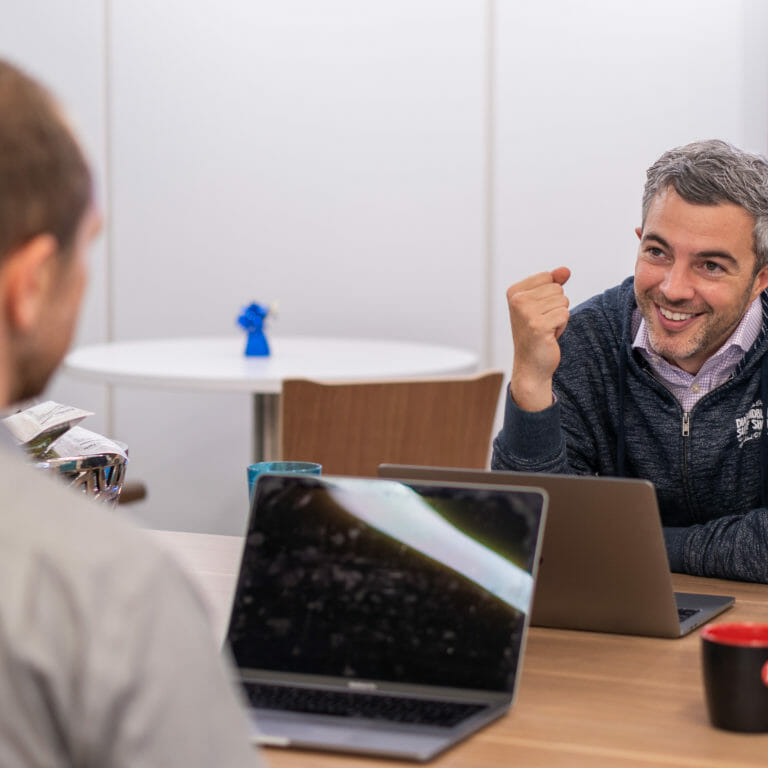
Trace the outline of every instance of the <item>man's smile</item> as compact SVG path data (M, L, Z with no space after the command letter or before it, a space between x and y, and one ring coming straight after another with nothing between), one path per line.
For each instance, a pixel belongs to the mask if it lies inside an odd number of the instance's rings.
M683 312L665 307L659 304L655 304L657 312L658 322L661 328L670 332L676 332L684 330L696 322L697 319L705 314L701 312Z
M688 320L696 315L698 313L682 313L666 309L660 306L658 308L662 316L669 320L678 321Z

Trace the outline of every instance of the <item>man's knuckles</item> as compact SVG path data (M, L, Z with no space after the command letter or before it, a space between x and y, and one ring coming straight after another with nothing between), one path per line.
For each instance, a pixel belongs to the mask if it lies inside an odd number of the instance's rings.
M559 285L553 279L551 272L542 272L530 276L508 288L507 293L508 299L511 294L529 291L539 288L549 286L555 286Z

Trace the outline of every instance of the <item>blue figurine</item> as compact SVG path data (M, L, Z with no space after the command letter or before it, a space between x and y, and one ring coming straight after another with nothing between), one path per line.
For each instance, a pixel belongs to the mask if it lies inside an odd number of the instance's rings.
M238 319L239 325L246 330L248 334L245 352L245 356L270 356L269 344L264 333L264 323L271 310L267 307L256 303L252 303L244 308Z

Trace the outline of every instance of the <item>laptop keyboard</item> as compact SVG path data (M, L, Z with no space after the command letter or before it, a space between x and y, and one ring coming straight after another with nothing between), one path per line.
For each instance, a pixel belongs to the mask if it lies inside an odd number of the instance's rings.
M677 607L678 616L680 621L681 622L697 613L699 613L700 609L689 609Z
M251 705L257 708L336 716L386 720L399 723L451 727L485 708L483 704L471 704L378 694L311 689L249 682L244 681L243 685Z

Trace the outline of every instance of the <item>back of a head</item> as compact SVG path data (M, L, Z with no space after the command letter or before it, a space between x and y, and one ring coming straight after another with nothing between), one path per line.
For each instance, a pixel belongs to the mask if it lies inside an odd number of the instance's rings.
M61 251L66 251L73 241L78 226L92 198L92 183L87 161L55 101L42 86L12 64L0 59L0 260L34 236L43 233L54 235Z
M648 170L642 205L642 221L644 225L652 199L671 186L682 199L691 204L708 205L732 203L743 208L755 218L754 248L757 259L756 270L768 264L768 158L742 150L722 140L705 140L692 143L666 151Z

